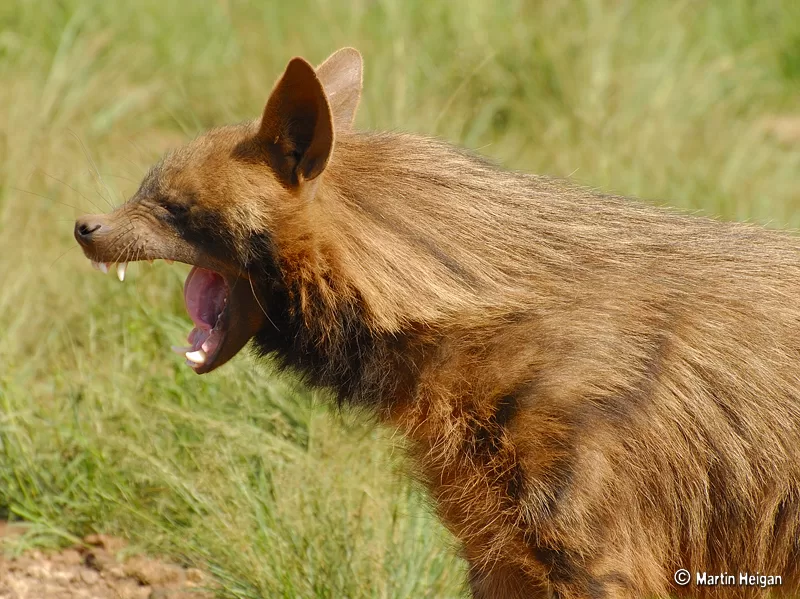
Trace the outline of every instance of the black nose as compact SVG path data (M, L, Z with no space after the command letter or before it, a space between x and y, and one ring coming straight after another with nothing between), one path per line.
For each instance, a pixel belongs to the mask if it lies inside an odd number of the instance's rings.
M102 223L96 221L89 218L83 218L76 221L74 231L74 235L77 241L82 245L91 243L93 234L103 226Z

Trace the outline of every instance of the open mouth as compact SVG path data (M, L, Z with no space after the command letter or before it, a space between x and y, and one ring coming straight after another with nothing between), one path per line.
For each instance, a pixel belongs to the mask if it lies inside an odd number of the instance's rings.
M237 353L262 326L265 318L262 307L254 296L250 281L242 276L226 276L213 270L194 265L184 283L184 299L187 312L193 323L193 327L187 338L188 346L172 346L173 351L184 356L187 365L200 375L210 372L226 362ZM115 269L120 282L124 280L127 270L127 263L116 264L97 262L92 260L93 267L105 273Z
M184 285L184 298L187 311L195 326L186 338L190 345L184 347L172 346L174 352L185 355L188 365L194 367L203 365L208 361L212 362L218 352L225 337L227 320L226 308L228 303L229 291L226 281L221 275L213 271L195 266L188 275Z

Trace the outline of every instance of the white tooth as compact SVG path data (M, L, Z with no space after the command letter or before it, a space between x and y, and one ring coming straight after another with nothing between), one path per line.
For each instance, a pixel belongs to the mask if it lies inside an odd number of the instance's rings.
M206 353L201 349L199 350L185 353L185 356L187 359L195 364L200 365L204 364L206 359Z
M117 266L117 275L120 282L124 281L127 267L127 262L122 262L124 263L119 263Z
M97 262L93 260L91 262L92 268L96 270L100 270L100 264Z
M179 346L173 345L172 347L171 345L171 350L176 353L182 355L192 351L193 350L193 346Z
M98 264L98 269L106 275L109 271L109 263L106 263L102 262Z

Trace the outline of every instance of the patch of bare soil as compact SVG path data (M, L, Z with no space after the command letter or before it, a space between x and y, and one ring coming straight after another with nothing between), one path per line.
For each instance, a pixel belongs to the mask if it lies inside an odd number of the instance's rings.
M123 540L101 535L89 535L82 546L52 552L32 551L18 557L5 557L0 552L0 599L212 599L214 594L206 590L211 586L209 578L197 569L185 568L156 559L138 556L122 561L116 557L125 544ZM0 523L0 542L14 532L11 526Z

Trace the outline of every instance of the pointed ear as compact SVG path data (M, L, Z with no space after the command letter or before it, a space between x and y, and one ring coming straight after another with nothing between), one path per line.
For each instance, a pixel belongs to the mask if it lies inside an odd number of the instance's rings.
M336 130L348 130L352 127L362 90L363 61L359 52L353 48L346 47L339 50L333 54L317 68L317 75L322 83L329 100Z
M320 175L327 165L334 143L333 120L330 107L321 82L312 66L301 58L294 58L289 63L281 78L276 84L268 100L262 116L258 137L267 150L270 162L277 175L288 185L296 185L305 180L310 180Z

